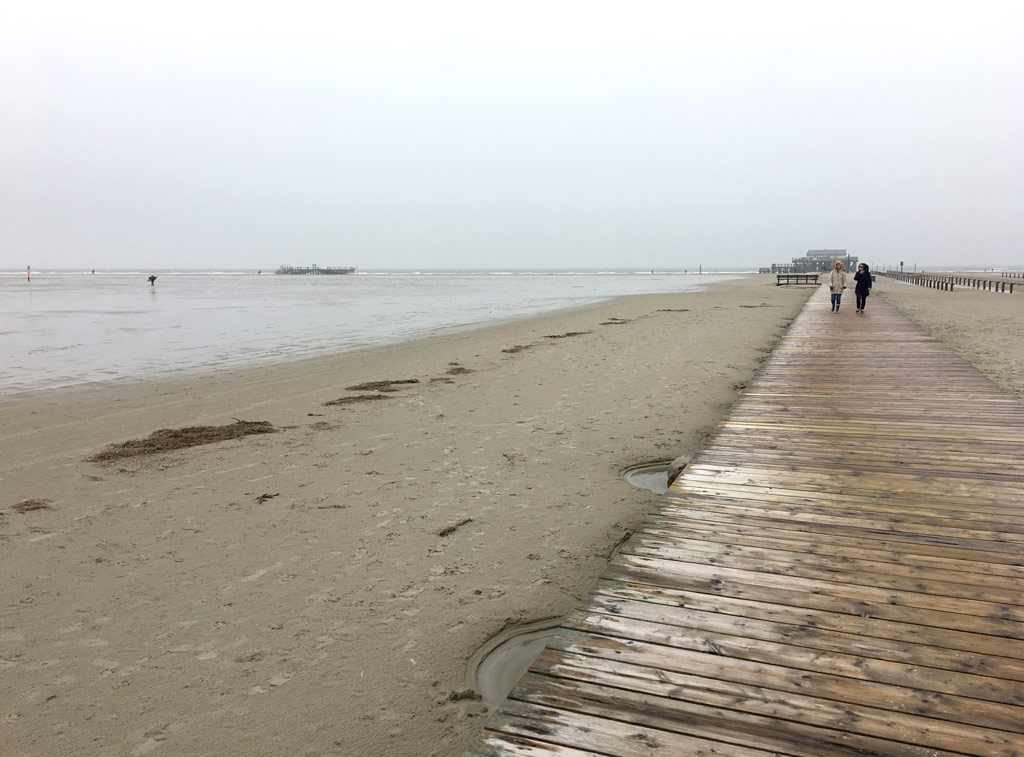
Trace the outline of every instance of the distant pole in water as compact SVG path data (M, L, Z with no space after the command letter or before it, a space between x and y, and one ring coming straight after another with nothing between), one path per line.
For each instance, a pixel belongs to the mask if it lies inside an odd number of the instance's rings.
M702 264L700 264L699 267L699 275L703 274L702 273Z

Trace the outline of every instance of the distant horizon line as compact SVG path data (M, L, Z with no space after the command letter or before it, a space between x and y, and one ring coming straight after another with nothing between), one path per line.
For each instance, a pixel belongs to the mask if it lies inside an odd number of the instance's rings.
M757 274L760 268L765 268L770 266L738 266L722 265L705 268L702 263L693 266L649 267L630 266L546 267L460 267L450 266L388 267L356 268L356 273L347 275L387 273L605 273L649 275L654 274L749 273ZM25 275L29 268L33 274L89 274L94 273L138 274L145 273L186 274L194 273L261 274L274 275L279 266L263 268L258 266L246 267L213 266L199 267L103 267L91 268L58 266L29 267L24 268L0 268L0 275ZM1024 265L963 265L945 266L937 264L904 264L904 271L1016 271L1024 269ZM884 264L870 263L877 270L898 270L898 264Z

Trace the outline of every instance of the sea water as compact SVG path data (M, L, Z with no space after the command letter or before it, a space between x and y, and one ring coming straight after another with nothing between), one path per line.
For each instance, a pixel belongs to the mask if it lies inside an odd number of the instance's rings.
M295 276L238 272L159 272L154 287L146 281L150 272L33 272L30 282L24 272L0 273L0 395L90 382L210 369L217 366L265 363L417 338L451 328L580 305L622 295L691 291L737 273L702 274L675 272L580 271L364 272L352 275Z

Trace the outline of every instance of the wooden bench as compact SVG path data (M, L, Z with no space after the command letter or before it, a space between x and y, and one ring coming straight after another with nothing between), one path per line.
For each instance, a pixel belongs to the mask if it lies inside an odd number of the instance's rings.
M817 285L820 273L802 273L800 274L777 274L777 286L793 284L806 284Z

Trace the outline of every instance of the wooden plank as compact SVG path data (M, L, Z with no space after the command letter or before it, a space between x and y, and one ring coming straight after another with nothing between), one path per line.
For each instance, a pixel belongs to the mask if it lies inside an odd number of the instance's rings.
M1024 666L1024 640L992 637L984 634L882 619L859 613L843 612L841 608L825 609L802 607L797 611L789 604L733 597L653 586L649 584L618 581L603 578L598 582L590 599L606 596L615 599L629 599L750 619L759 619L864 636L884 640L893 640L957 653L962 651L975 654L953 654L940 667L963 672L976 672L982 675L1019 680Z
M985 528L968 528L966 522L958 528L955 522L948 522L944 519L908 516L888 519L871 517L871 513L858 514L852 510L825 512L813 508L796 506L746 507L719 505L724 512L735 515L799 521L809 527L820 525L837 525L869 531L898 532L908 535L918 534L954 538L970 539L979 542L989 541L994 543L1009 544L1014 551L1024 544L1024 533L1016 526L1007 523L1003 529ZM696 508L687 508L681 503L675 503L670 499L663 511L669 514L700 513ZM699 489L702 493L713 494L714 490L706 488ZM764 489L758 486L755 491L760 492Z
M463 753L467 755L477 755L481 757L496 757L500 755L507 757L590 757L597 753L591 751L585 751L521 736L517 736L507 733L499 733L486 728L479 742L475 744L471 750Z
M585 750L587 754L610 755L617 757L649 757L656 750L662 755L691 755L703 757L770 757L780 752L747 748L709 739L697 738L662 730L643 724L623 722L615 718L594 716L510 699L487 724L490 732L537 738L541 737L553 744Z
M931 556L929 545L918 545L911 551L905 548L895 549L886 541L874 539L842 539L834 537L824 541L804 532L775 529L757 529L689 521L684 524L654 515L647 520L640 536L647 535L666 539L695 538L707 545L724 544L755 546L793 551L809 555L826 555L847 558L860 558L902 566L914 571L930 568L953 572L965 577L965 581L1005 586L1007 577L1024 580L1024 565L1006 565L973 559L959 559L949 556L945 548L935 548L936 557ZM977 552L969 552L968 556L975 556Z
M932 748L979 755L1019 755L1012 751L1024 745L1024 739L1017 733L944 719L950 710L966 719L971 714L954 708L975 706L973 700L935 697L908 687L885 686L814 673L805 673L782 666L756 663L723 655L677 650L668 655L662 646L641 641L626 641L591 635L582 644L569 639L549 646L554 658L543 652L532 671L569 677L569 673L556 667L563 661L602 668L610 674L649 667L657 679L663 676L675 687L690 686L691 690L674 692L677 696L705 703L722 701L707 695L723 688L733 696L731 706L741 712L762 713L761 706L766 701L776 713L788 704L796 711L780 713L782 718L878 737L899 734L894 740ZM873 694L878 708L860 702ZM511 696L524 700L528 695L520 689ZM973 751L965 751L974 740ZM906 712L901 707L915 707Z
M865 598L855 591L829 592L825 587L808 592L804 586L772 586L763 582L745 583L734 577L728 581L716 576L692 576L685 572L674 574L625 565L617 558L603 575L610 579L647 584L655 588L695 592L738 599L765 601L790 607L795 614L807 610L821 610L894 621L926 627L945 629L951 628L989 637L988 642L994 645L1003 638L1022 642L1024 635L1018 624L1001 619L915 607L892 603L883 598L877 600Z
M1020 545L992 539L983 540L921 531L915 532L902 531L892 526L885 528L869 528L840 522L834 523L818 521L813 524L813 529L823 543L839 543L835 540L861 540L873 538L894 548L904 547L912 552L929 545L942 549L952 556L967 557L973 553L978 561L1003 562L1013 565L1021 565ZM680 507L673 503L662 507L659 513L664 517L678 523L708 523L730 528L742 526L757 528L808 532L806 521L784 514L768 514L752 510L738 514L726 511L726 506L721 504L721 511L691 507ZM704 508L716 507L712 498Z
M910 565L846 556L836 557L803 551L746 546L733 543L728 545L677 536L664 538L646 531L634 536L626 546L626 551L631 554L689 562L695 561L728 567L752 567L804 577L834 579L837 574L859 575L855 582L868 581L872 585L882 585L888 588L906 588L910 590L1016 605L1024 605L1024 593L1008 586L1004 576L931 568L917 563Z
M729 655L731 647L742 647L744 659L764 661L786 659L789 664L804 659L811 661L799 666L802 670L813 670L898 686L905 682L909 666L914 665L915 686L919 689L966 696L1013 705L1015 700L1004 681L1020 681L1023 669L1020 660L1002 659L1000 664L986 665L989 676L977 673L986 656L956 651L955 655L941 649L894 640L877 639L858 632L843 633L824 630L811 626L743 619L686 608L681 613L654 603L593 596L565 622L565 626L596 634L642 640L703 652L713 649L715 654ZM998 710L1011 725L994 721L992 727L1018 731L1019 710L1007 715L1004 708Z
M780 716L806 715L770 689L754 690L714 683L719 692L699 691L696 697L716 704L686 700L688 679L637 666L612 666L599 659L565 656L548 669L542 660L539 665L548 675L529 674L512 696L517 699L576 712L600 715L608 707L615 707L616 715L629 722L647 725L656 723L665 730L678 730L720 738L724 732L739 745L769 750L774 754L799 755L803 757L820 757L822 746L827 743L831 757L861 756L868 753L921 757L942 754L930 748L894 745L890 741L786 719ZM734 707L738 696L762 704L740 714ZM742 721L742 728L736 728L737 721ZM812 722L824 719L811 717Z

